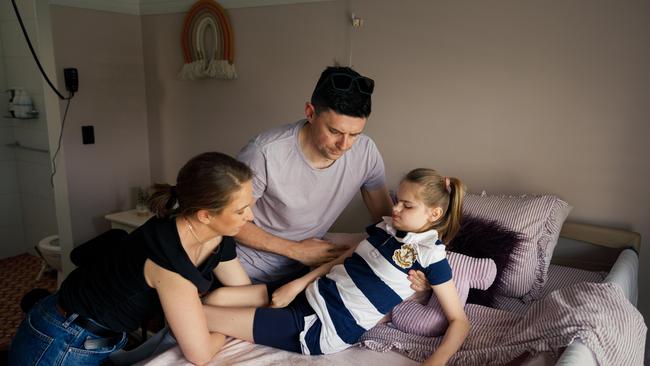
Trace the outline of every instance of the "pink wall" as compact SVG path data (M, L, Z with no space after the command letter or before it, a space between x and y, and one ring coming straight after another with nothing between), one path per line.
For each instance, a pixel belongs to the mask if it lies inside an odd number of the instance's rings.
M576 207L569 219L635 230L650 239L650 162L650 125L650 3L640 0L619 2L574 0L558 2L503 0L486 2L403 0L355 0L350 9L365 20L365 27L355 30L348 26L346 2L328 2L285 6L233 9L229 11L235 34L238 81L181 81L176 76L182 65L179 37L184 14L144 16L142 20L152 177L171 181L180 165L193 154L215 149L234 154L255 132L301 118L304 104L320 71L334 59L347 62L350 43L354 67L377 80L374 111L367 128L385 156L390 184L394 185L405 171L418 166L432 167L465 180L471 191L495 193L555 193ZM359 199L336 225L339 230L360 230L367 220ZM650 314L650 294L642 293L640 305ZM642 267L650 268L650 254L641 254ZM648 270L641 270L641 287L647 286Z
M236 9L228 11L235 34L235 65L240 78L234 81L214 80L186 81L177 77L183 63L180 35L184 18L183 14L142 16L147 97L152 176L156 180L174 180L179 167L192 156L206 150L216 150L233 154L254 135L270 127L295 121L303 115L304 102L311 91L312 85L326 64L331 63L334 58L343 58L345 54L346 27L345 10L337 3L328 2L312 4Z
M72 101L64 129L63 144L67 170L71 217L74 242L78 244L107 229L108 225L103 216L108 213L133 208L132 188L150 183L148 131L140 17L59 6L51 6L54 47L57 68L76 67L79 72L79 91ZM82 145L81 125L94 125L96 143L92 145ZM65 85L61 79L57 85Z

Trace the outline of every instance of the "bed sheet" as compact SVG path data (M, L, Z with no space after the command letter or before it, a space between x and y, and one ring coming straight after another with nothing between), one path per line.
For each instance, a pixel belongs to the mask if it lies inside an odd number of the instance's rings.
M638 255L633 249L626 249L621 252L609 273L603 281L605 283L614 283L621 287L627 299L636 307L638 295L638 265L639 267ZM571 366L575 365L588 366L597 366L598 364L592 351L578 339L577 339L561 354L554 366Z
M216 355L209 365L238 365L245 366L299 364L307 366L318 365L384 365L407 366L418 365L418 363L394 351L382 353L358 347L354 347L340 353L326 356L305 356L260 345L230 338L220 353ZM549 276L549 286L545 293L580 282L601 282L614 283L622 287L626 297L636 306L637 289L638 257L633 250L624 250L620 255L609 274L605 277L605 272L593 272L552 265ZM529 366L546 365L596 365L594 356L590 349L576 340L557 360L546 353L542 353L533 358L520 360L517 364ZM179 348L173 344L173 338L167 336L165 341L171 348L138 364L151 366L172 365L192 365L183 357ZM510 302L511 310L516 312L525 310L528 306L520 302L513 308Z
M574 268L551 264L548 270L548 279L541 293L540 299L552 291L582 282L591 282L595 283L602 282L607 275L607 272L596 271L588 271ZM495 296L495 308L517 313L524 313L530 306L534 302L528 303L524 303L521 299L502 296Z
M394 351L382 353L359 347L354 347L336 354L321 356L307 356L260 345L256 345L245 341L229 338L226 344L208 365L226 365L249 366L272 365L292 365L313 366L338 365L342 366L377 365L412 366L420 364ZM183 356L179 348L175 346L158 355L135 365L160 366L174 365L185 366L192 366Z

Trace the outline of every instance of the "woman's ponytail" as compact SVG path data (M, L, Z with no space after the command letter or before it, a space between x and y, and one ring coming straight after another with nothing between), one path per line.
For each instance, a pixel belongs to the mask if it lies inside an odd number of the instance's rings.
M177 177L175 186L163 183L154 184L151 189L151 193L148 203L149 209L158 216L164 218L175 216L187 216L204 209L217 213L224 209L230 202L233 194L241 189L243 184L250 181L253 176L252 170L245 164L225 154L217 152L207 152L198 155L189 160L180 170Z
M156 183L151 188L152 192L149 198L148 203L149 210L153 213L162 218L169 218L174 212L174 208L178 202L178 197L175 186L167 184Z

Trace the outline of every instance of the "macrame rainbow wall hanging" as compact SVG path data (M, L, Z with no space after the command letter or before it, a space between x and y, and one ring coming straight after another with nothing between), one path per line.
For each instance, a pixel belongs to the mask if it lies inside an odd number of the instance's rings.
M179 75L183 79L190 80L206 78L231 79L236 79L237 75L234 66L234 46L232 29L228 18L223 8L213 0L199 0L192 6L185 19L182 36L182 44L185 63ZM206 45L208 32L212 33L214 45Z

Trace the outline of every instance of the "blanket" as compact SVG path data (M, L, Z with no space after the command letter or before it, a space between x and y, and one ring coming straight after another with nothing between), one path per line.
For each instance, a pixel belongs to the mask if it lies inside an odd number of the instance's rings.
M465 309L471 324L470 333L462 347L449 361L449 365L494 365L507 363L527 352L534 356L541 352L550 352L556 355L577 338L592 350L600 365L643 365L644 350L647 328L640 313L627 299L619 286L611 283L591 283L583 282L552 292L534 304L523 315L472 304L468 304ZM383 352L394 349L410 358L420 362L428 358L441 342L443 337L431 338L404 333L388 325L380 325L365 333L361 340L364 347Z

